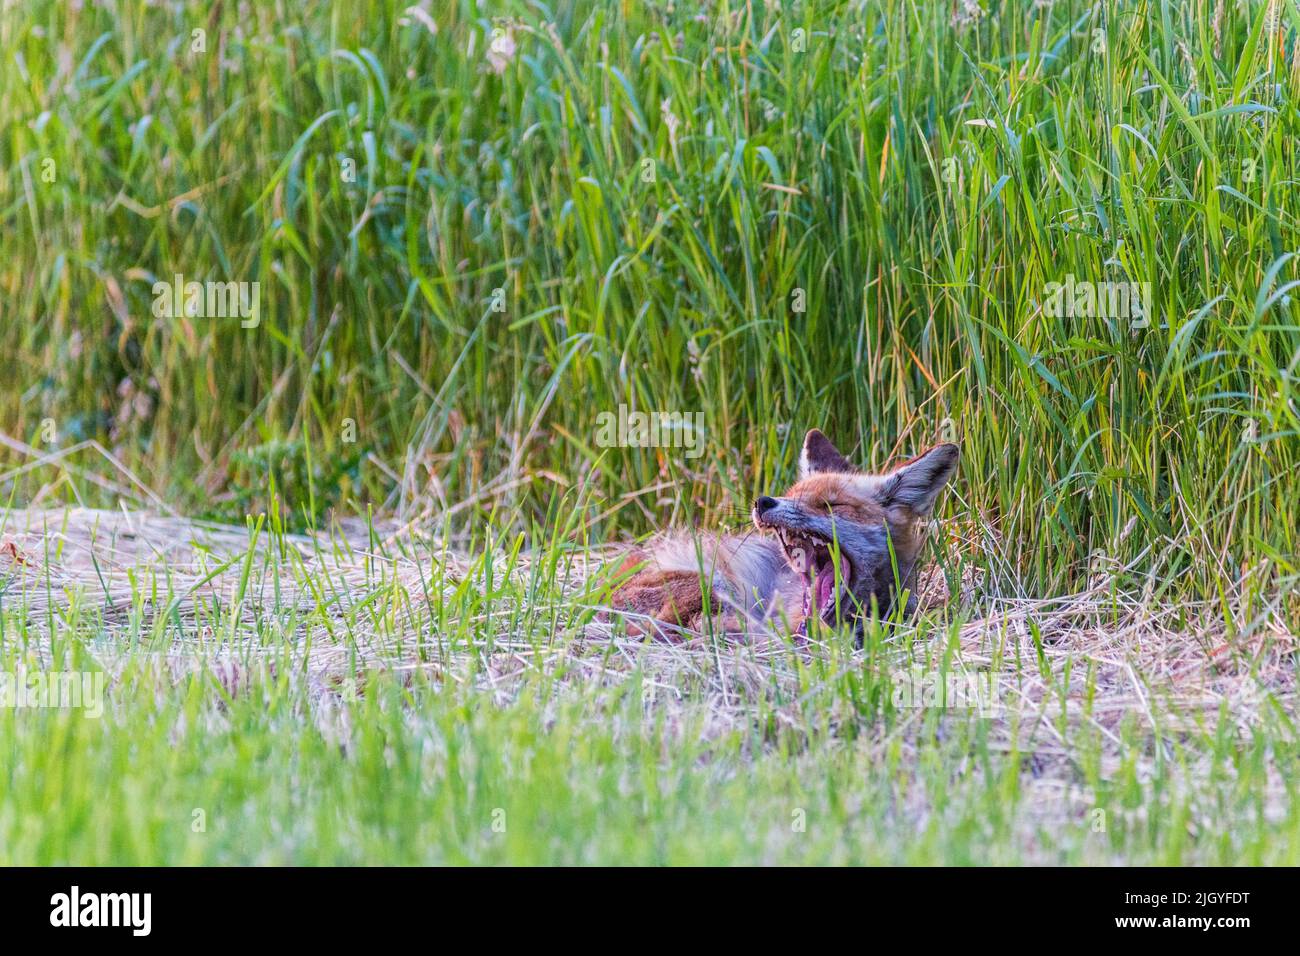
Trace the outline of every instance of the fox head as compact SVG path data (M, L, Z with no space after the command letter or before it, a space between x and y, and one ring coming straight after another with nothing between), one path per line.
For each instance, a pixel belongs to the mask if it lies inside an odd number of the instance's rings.
M819 430L808 431L800 457L800 479L781 497L759 496L751 513L756 528L778 535L790 565L805 578L804 618L816 612L826 622L857 620L875 606L880 614L888 614L899 586L909 583L925 536L925 526L939 495L956 470L959 454L956 444L941 444L883 474L869 474L854 468Z

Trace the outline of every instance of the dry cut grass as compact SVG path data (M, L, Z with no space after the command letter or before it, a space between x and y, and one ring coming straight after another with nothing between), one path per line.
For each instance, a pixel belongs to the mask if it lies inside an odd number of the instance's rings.
M1161 604L1098 571L1086 592L1045 598L993 594L969 554L954 588L939 565L923 581L923 612L916 624L888 628L858 651L831 634L800 647L780 641L739 645L705 635L674 645L629 640L618 623L596 623L593 612L604 609L593 583L610 555L596 551L570 556L564 572L538 583L539 556L475 558L419 540L403 523L344 525L322 535L290 534L133 511L31 509L7 512L0 541L0 584L6 609L22 608L30 649L45 648L69 619L93 624L96 656L111 675L125 659L151 655L178 681L201 667L215 674L230 694L252 685L259 666L293 667L314 700L336 706L374 673L429 676L470 686L501 707L514 703L528 675L551 674L559 694L594 695L631 679L641 680L646 722L665 721L717 740L770 719L778 734L811 735L820 722L831 728L862 722L843 687L845 675L872 670L893 674L885 683L896 719L867 725L865 737L880 744L899 740L914 760L934 739L917 731L928 708L899 705L897 687L910 674L991 680L993 704L981 715L992 749L1022 756L1030 820L1059 822L1095 804L1081 777L1075 748L1084 736L1099 742L1103 777L1126 767L1140 776L1163 757L1154 741L1195 741L1225 721L1243 737L1275 715L1296 713L1296 635L1285 627L1282 599L1248 610L1246 583L1219 603ZM1283 814L1288 792L1275 774L1262 795L1269 815ZM478 602L490 589L501 599L493 607Z

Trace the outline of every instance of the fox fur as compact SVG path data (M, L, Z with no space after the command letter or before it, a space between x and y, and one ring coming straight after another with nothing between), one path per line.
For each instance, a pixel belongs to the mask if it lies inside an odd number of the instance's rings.
M942 490L956 471L960 451L955 444L942 444L881 474L870 474L854 468L819 429L808 431L800 454L800 479L781 497L760 496L751 511L754 530L746 534L703 537L670 534L627 556L619 572L634 574L615 589L611 604L627 618L630 633L672 640L710 624L729 635L751 633L783 624L804 635L814 614L826 625L848 624L860 633L865 616L890 614L898 594L913 587L927 524Z

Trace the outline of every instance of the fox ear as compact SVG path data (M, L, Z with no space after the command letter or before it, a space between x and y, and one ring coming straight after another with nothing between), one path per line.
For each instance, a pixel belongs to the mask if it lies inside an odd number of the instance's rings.
M839 452L828 438L820 430L812 429L806 435L800 456L800 478L806 477L815 472L852 472L857 471Z
M955 473L959 457L958 445L942 443L883 477L875 492L875 496L882 505L903 504L919 515L924 517L930 514L942 489Z

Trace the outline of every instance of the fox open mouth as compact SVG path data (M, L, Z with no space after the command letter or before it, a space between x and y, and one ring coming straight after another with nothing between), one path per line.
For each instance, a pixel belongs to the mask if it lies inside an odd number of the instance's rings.
M836 594L836 568L829 541L818 535L796 532L777 526L776 531L791 567L805 576L802 631L815 607L823 622L832 624L838 607L848 608L849 583L852 578L852 564L842 549L838 552L840 591Z

